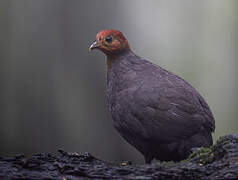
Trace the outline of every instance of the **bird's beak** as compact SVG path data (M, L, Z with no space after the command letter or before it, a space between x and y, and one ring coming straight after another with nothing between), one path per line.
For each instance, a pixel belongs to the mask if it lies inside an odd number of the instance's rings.
M101 46L101 44L96 41L94 41L89 48L89 52L90 51Z

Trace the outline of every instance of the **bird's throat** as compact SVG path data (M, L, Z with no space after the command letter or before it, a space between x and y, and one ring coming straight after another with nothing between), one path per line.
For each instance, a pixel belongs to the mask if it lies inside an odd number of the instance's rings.
M107 64L107 72L109 72L111 68L113 63L118 59L118 56L116 55L107 55L106 66Z
M112 63L112 62L108 57L106 62L107 66L107 71L108 73L111 67Z
M125 50L117 52L118 53L114 53L106 54L107 58L106 65L107 63L107 71L109 71L112 66L113 63L120 59L122 59L120 58L128 55L126 54L129 54L131 52L130 49L125 49Z

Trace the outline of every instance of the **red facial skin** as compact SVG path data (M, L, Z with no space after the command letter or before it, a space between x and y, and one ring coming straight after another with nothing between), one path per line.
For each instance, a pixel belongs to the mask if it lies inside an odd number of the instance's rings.
M114 30L103 30L99 32L98 32L96 36L96 40L98 44L98 45L96 48L100 50L106 54L108 56L116 54L125 50L131 49L130 48L127 40L120 31ZM112 40L109 44L106 40L106 36L107 37L110 36L112 37Z

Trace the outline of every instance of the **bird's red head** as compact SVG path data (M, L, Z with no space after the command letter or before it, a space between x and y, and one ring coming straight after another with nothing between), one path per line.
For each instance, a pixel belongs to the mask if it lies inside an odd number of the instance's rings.
M116 54L125 50L131 49L130 48L127 40L121 32L116 30L101 30L103 31L98 32L96 36L96 41L91 45L89 49L91 50L94 49L98 49L105 53L107 55L111 55Z

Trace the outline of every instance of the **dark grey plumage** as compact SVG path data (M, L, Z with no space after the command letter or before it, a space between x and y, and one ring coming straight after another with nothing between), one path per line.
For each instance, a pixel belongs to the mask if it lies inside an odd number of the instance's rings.
M194 88L181 78L154 64L137 56L130 50L125 50L122 54L115 56L110 65L107 76L107 85L108 83L107 94L108 106L111 113L114 125L117 130L126 140L143 154L147 163L151 162L153 158L165 161L171 160L176 161L184 159L189 155L191 148L204 146L205 147L212 145L212 138L211 134L215 128L215 123L214 118L207 104L201 96Z

